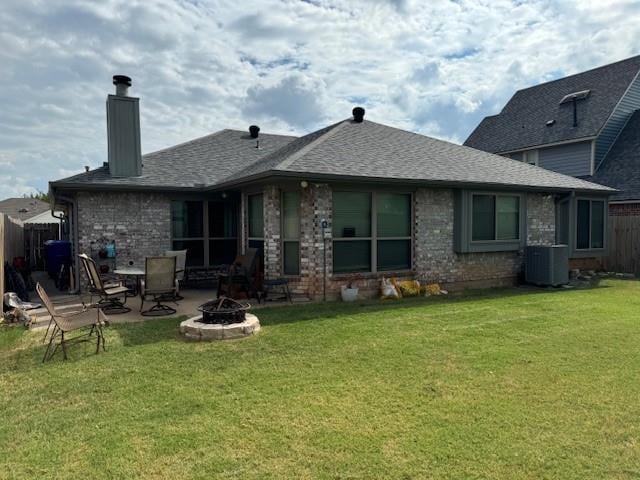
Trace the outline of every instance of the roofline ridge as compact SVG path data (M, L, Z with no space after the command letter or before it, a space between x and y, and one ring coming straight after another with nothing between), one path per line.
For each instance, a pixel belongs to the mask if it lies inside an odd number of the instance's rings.
M558 78L526 87L521 89L516 90L516 91L512 97L516 95L517 93L531 89L541 86L560 81L574 77L601 69L607 68L621 63L629 61L633 59L640 59L640 54L632 56L603 65L602 65L585 70ZM640 71L640 64L637 70Z
M175 148L190 144L197 141L210 137L215 137L230 129L223 129L218 131L201 136L181 143L150 152L143 154L142 157L174 149Z
M302 148L292 154L288 157L286 157L276 165L273 169L284 169L291 165L294 162L321 144L329 138L345 124L350 120L346 119L328 127L328 131L318 137Z

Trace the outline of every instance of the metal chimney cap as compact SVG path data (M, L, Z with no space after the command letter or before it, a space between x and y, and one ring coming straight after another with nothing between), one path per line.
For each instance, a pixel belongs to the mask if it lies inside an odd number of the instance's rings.
M354 121L357 123L362 123L364 118L365 113L365 109L361 107L354 107L352 111Z
M132 84L132 79L129 77L125 75L114 75L113 78L113 84L116 85L123 84L127 86L131 86Z
M249 130L251 138L258 138L260 129L257 125L251 125L249 128Z

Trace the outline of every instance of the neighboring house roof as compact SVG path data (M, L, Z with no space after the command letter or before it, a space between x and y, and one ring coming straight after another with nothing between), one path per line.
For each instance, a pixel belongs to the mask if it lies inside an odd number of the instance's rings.
M634 113L629 120L596 173L590 180L618 189L620 192L610 198L614 201L633 200L640 200L640 110Z
M165 149L146 154L142 157L143 165L143 176L116 178L110 176L108 167L104 166L94 170L52 182L53 187L72 187L153 188L189 189L195 187L215 184L292 141L297 137L280 135L259 134L259 148L256 148L256 139L251 138L248 132L227 129Z
M517 91L499 114L485 117L463 144L489 152L499 153L558 142L568 141L596 136L602 128L627 89L640 70L640 55L587 71ZM573 127L573 107L571 101L559 104L567 94L589 90L589 95L585 99L576 101L578 125ZM556 120L548 127L546 122Z
M337 179L397 181L449 185L512 187L558 190L591 190L608 191L608 188L503 157L369 121L359 123L349 119L300 138L227 179L222 185L232 184L272 175L333 177Z
M47 209L47 211L41 213L24 221L25 224L60 224L60 218L54 217L51 211ZM62 212L56 212L59 217Z
M0 201L0 212L18 220L25 221L42 213L50 211L50 207L48 203L41 200L30 198L10 198Z
M348 119L299 138L265 135L260 134L261 150L255 149L255 139L247 140L243 132L225 131L165 150L144 156L142 177L126 178L111 178L105 168L53 183L53 187L109 188L128 186L140 189L145 187L202 188L202 183L215 190L273 176L296 176L306 178L329 178L333 180L369 180L440 185L514 187L550 191L566 191L575 190L608 192L612 189L489 153L368 121L360 123Z

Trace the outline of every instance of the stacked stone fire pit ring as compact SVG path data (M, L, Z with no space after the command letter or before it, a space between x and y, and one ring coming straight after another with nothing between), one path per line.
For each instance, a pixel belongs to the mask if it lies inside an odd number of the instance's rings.
M241 338L252 335L260 330L260 323L256 316L247 312L250 306L225 297L202 304L198 309L203 314L184 321L180 323L180 331L187 339L197 341L208 341Z

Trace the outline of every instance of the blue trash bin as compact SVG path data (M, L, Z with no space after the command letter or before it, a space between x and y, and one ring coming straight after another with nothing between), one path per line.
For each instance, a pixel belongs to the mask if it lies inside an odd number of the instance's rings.
M47 271L50 277L57 280L62 265L69 265L71 262L71 242L63 240L49 240L44 243L45 249L45 258L47 267Z

